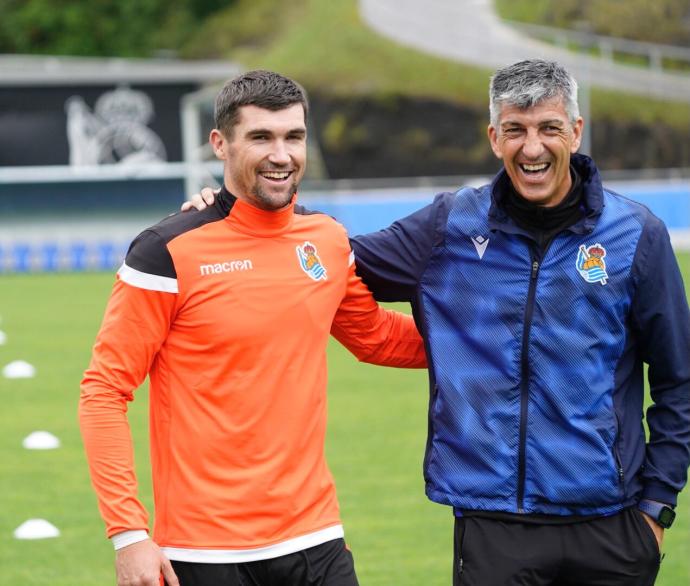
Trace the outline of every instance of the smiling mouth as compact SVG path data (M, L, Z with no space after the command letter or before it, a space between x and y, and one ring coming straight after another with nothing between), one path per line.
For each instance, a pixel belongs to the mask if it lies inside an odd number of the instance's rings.
M551 165L551 163L545 162L544 163L526 164L519 164L520 169L525 173L529 175L530 174L538 174L543 172L547 170Z
M292 175L293 171L264 171L259 173L262 177L272 182L282 182L288 179Z

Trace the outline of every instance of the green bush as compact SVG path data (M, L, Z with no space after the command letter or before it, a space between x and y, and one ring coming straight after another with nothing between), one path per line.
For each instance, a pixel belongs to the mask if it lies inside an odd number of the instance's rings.
M163 0L63 0L58 3L51 0L0 0L0 52L11 53L99 56L140 57L148 56L161 49L174 50L193 34L199 23L220 8L234 4L235 0L179 0L173 3Z

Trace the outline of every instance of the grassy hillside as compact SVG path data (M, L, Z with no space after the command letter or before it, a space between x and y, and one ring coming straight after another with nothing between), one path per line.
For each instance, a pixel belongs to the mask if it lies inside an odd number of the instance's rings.
M388 41L368 29L360 20L356 0L297 0L288 4L270 0L245 0L215 16L185 50L196 57L210 54L230 56L249 67L271 68L294 77L308 87L339 95L386 94L401 94L420 97L432 97L483 105L487 94L487 81L491 71L474 68L428 56ZM265 19L258 17L265 12L272 14L271 21L281 23L275 29L265 30ZM232 33L241 28L240 36Z
M273 68L299 79L310 89L335 95L405 96L431 98L485 108L489 71L428 56L388 41L368 29L359 18L357 0L225 0L183 1L169 4L159 0L134 1L69 2L56 6L48 0L8 1L0 21L0 52L127 56L151 56L157 52L198 58L231 57L250 67ZM687 0L628 0L595 0L584 3L574 0L497 0L498 9L507 18L565 26L587 19L596 30L609 34L635 29L641 35L652 35L660 42L690 42L688 23L690 9ZM596 116L627 120L640 120L646 124L662 122L685 128L690 124L690 107L597 92L591 101Z
M228 56L248 66L274 69L294 77L311 90L342 95L403 95L438 99L486 108L490 71L426 55L384 39L365 26L360 19L356 0L296 0L287 4L274 0L240 0L237 4L215 15L184 49L188 56ZM639 121L645 124L661 122L685 129L690 125L690 105L626 96L619 93L595 91L592 97L592 110L597 117ZM269 30L265 25L269 14L271 23L280 23Z
M24 380L0 379L0 394L5 414L0 432L2 515L0 519L0 570L3 584L30 586L90 586L113 583L113 552L105 536L89 481L76 420L79 381L86 364L113 279L110 274L69 274L55 275L2 276L0 291L0 328L8 335L7 344L0 347L0 366L21 358L37 366L37 377ZM421 468L425 440L427 396L425 372L381 368L359 364L335 342L329 348L330 375L328 457L337 482L348 541L353 550L363 586L442 586L450 583L452 536L452 515L448 508L429 503L424 496ZM690 489L681 494L678 521L665 539L665 555L658 586L676 586L690 583ZM147 443L147 389L143 387L128 412L136 445L142 498L150 507L151 499ZM25 520L36 517L48 519L62 531L61 538L38 541L16 541L11 532ZM40 428L58 435L63 447L53 451L25 451L21 446L22 438ZM686 281L690 283L690 253L680 257Z

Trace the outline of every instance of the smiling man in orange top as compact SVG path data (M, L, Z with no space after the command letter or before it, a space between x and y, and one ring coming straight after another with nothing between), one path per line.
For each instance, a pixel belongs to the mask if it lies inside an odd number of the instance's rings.
M116 549L116 572L119 586L154 586L162 575L170 586L293 585L356 586L352 557L345 546L334 485L323 454L326 423L326 346L330 332L362 361L398 367L422 367L426 364L422 342L410 317L380 309L354 271L353 257L345 229L330 217L296 206L296 191L306 165L306 95L293 81L272 72L254 71L227 82L216 100L216 127L209 138L217 157L224 161L224 186L214 205L200 212L173 215L141 233L133 242L118 275L81 389L80 422L93 482L107 529ZM150 432L156 516L152 540L148 535L148 515L138 499L126 405L148 373L150 377Z

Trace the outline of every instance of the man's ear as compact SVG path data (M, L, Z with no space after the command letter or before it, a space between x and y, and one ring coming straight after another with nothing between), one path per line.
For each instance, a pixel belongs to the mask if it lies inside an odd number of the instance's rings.
M225 158L225 149L226 143L225 138L221 132L217 129L213 129L210 133L209 138L209 142L213 149L215 155L217 159L224 160Z
M502 150L498 141L498 133L496 129L493 125L488 125L487 132L488 136L492 150L497 158L502 159Z

